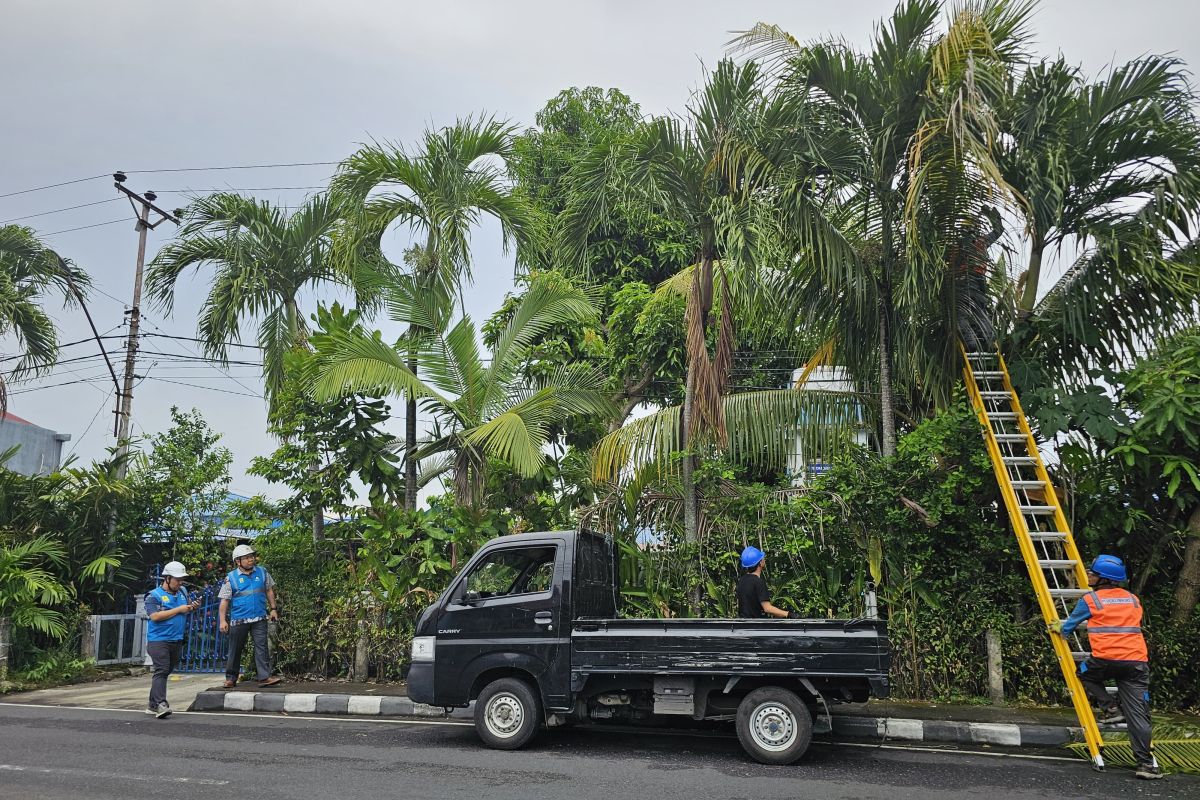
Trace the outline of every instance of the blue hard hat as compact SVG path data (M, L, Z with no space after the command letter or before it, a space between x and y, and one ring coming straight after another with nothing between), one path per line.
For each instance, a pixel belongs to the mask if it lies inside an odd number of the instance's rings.
M741 566L748 569L754 567L764 559L765 553L756 547L748 546L741 553L740 560Z
M1127 571L1121 559L1111 555L1103 554L1096 557L1088 571L1106 579L1119 582L1127 580Z

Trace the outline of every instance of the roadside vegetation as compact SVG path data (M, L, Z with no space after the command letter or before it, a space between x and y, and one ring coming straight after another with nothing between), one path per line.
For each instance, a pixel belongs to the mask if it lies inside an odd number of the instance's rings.
M229 457L198 411L175 411L173 428L139 444L127 480L111 480L109 462L30 479L0 469L0 623L13 631L12 671L30 675L72 651L82 609L109 610L145 586L147 568L165 554L202 567L201 581L219 580L233 546L217 530L248 530L280 586L285 612L277 643L278 664L292 674L349 675L366 645L369 678L400 679L414 618L483 541L503 533L585 526L617 537L625 614L730 616L737 551L749 543L764 548L777 605L810 616L858 617L873 586L892 638L894 693L911 699L965 699L987 694L985 630L1001 637L1007 695L1028 702L1063 702L1063 686L960 379L959 335L995 335L1041 440L1083 553L1120 553L1146 606L1158 709L1200 708L1200 390L1200 253L1192 230L1200 207L1200 125L1186 64L1152 54L1094 75L1031 51L1032 6L1023 2L903 0L861 51L836 38L804 43L768 22L750 22L675 115L649 116L620 89L570 87L549 100L528 129L476 109L409 144L372 145L347 155L325 190L292 211L231 193L199 197L184 209L181 233L148 267L147 293L169 312L179 279L193 270L210 285L196 333L213 361L228 360L228 343L257 337L275 449L252 466L285 497L227 502ZM86 292L87 276L38 243L34 231L0 227L0 334L17 346L0 366L9 384L53 368L56 332L41 305L66 296L61 268ZM497 224L516 268L516 288L487 319L470 319L461 308L474 276L471 231ZM322 284L348 289L352 307L310 300ZM814 392L807 379L835 367L838 386Z

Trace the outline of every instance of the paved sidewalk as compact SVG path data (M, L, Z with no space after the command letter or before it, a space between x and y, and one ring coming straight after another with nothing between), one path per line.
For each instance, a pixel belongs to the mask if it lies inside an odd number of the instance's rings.
M151 678L148 674L103 681L77 684L46 689L0 695L0 703L10 703L100 708L143 709L147 707ZM201 674L175 674L169 678L167 688L168 701L174 709L187 709L193 704L197 695L212 685L213 675Z

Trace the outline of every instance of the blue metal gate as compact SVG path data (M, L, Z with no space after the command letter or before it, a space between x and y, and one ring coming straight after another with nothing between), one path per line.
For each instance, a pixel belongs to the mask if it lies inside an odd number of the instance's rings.
M177 672L204 673L224 672L228 649L228 637L219 631L219 612L218 586L206 586L202 590L189 592L190 598L201 601L200 609L188 615L183 648Z

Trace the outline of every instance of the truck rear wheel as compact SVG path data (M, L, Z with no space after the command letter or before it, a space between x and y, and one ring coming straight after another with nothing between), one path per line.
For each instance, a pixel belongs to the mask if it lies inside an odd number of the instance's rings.
M796 694L781 687L763 687L750 692L738 706L736 729L739 740L747 754L760 763L781 765L794 763L802 757L809 747L812 737L812 719L808 709Z
M493 749L514 750L525 746L536 734L540 726L541 712L540 702L533 688L527 682L514 678L503 678L492 682L483 689L475 702L474 717L476 731L485 744Z

